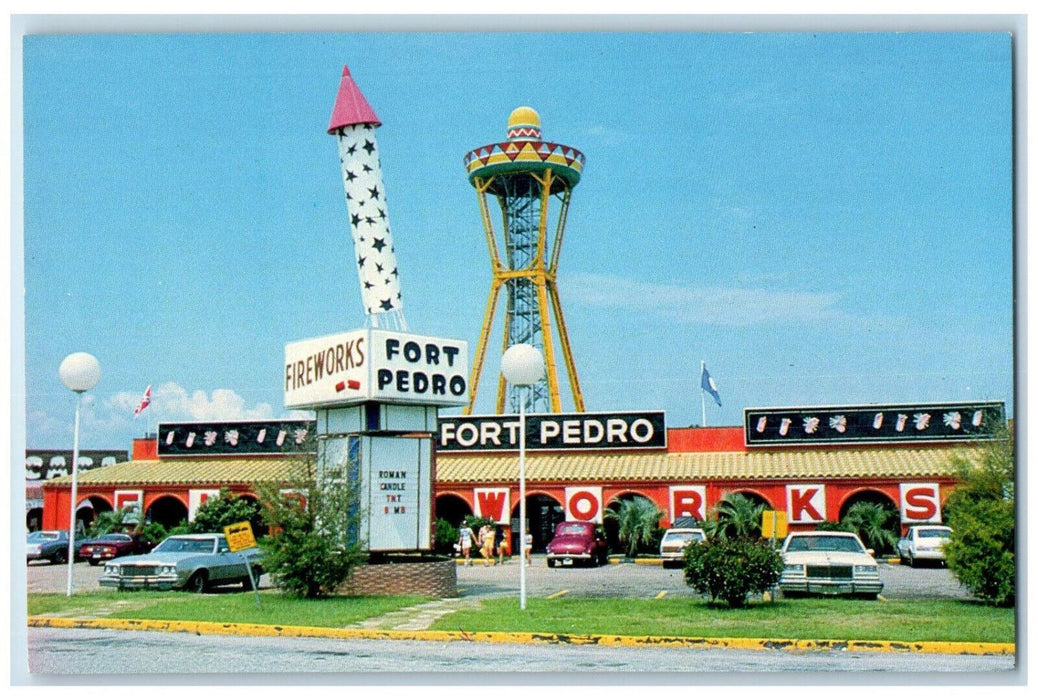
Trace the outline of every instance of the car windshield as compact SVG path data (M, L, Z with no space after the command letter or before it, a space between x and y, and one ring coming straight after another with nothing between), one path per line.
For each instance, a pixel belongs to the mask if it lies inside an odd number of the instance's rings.
M566 525L559 528L558 535L582 535L586 534L588 529L585 525L575 524L573 525Z
M806 536L791 537L786 549L787 552L824 551L839 552L861 553L865 551L856 539L852 537L843 537L831 535L812 535Z
M669 544L679 543L686 544L691 541L700 541L704 539L703 533L689 532L680 533L682 532L673 532L665 534L663 542Z
M917 531L920 538L948 538L952 532L950 528L929 528L927 529L920 529Z
M169 538L160 544L153 552L183 552L210 553L214 551L214 539L193 539Z
M58 532L51 532L37 531L28 535L27 542L31 542L33 543L38 542L55 541L62 538Z
M131 536L124 534L118 534L112 533L100 537L98 541L105 542L127 542L131 540Z

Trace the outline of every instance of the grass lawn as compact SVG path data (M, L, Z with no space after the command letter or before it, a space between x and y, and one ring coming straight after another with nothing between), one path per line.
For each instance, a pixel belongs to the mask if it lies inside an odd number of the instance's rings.
M338 597L321 600L298 599L271 593L260 593L262 609L258 608L253 592L203 595L177 592L125 592L108 591L80 594L70 597L60 594L28 594L28 616L93 617L127 619L176 620L327 627L340 627L430 600L421 596L354 597Z
M478 609L462 610L436 620L431 629L446 630L657 636L914 641L959 641L1013 643L1015 629L1014 610L987 607L972 602L941 600L866 601L845 599L800 599L755 604L740 610L716 607L698 599L528 599L526 611L520 611L517 599L486 599Z
M482 631L657 636L911 641L1015 642L1015 610L988 607L972 602L948 600L898 600L874 601L811 598L752 603L747 609L731 610L694 598L646 599L559 598L551 599L529 598L527 610L520 612L517 598L487 598L477 606L448 614L434 622L430 629L473 633ZM419 596L370 597L338 597L321 600L301 600L266 591L260 595L263 608L258 609L252 592L203 595L174 592L122 592L108 591L67 596L59 594L29 594L28 615L50 616L203 621L329 627L340 627L430 600Z

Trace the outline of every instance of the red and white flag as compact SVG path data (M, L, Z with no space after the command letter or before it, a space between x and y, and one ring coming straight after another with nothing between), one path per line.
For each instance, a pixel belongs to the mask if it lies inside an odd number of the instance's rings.
M134 417L138 415L150 405L151 401L151 384L146 389L138 405L134 411Z

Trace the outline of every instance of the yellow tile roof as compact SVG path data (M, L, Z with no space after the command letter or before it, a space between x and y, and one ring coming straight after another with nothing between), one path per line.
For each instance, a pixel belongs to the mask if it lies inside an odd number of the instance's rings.
M78 484L98 486L139 484L143 486L196 484L216 486L238 484L276 483L291 480L293 465L298 466L304 463L296 458L265 458L183 459L139 460L78 472ZM71 485L71 475L50 480L47 485Z
M668 481L869 478L921 478L957 476L953 456L976 460L976 449L962 447L743 452L586 454L526 455L526 476L532 482ZM300 467L306 460L267 457L253 458L137 460L79 472L79 485L109 486L138 485L225 485L287 482L291 479L293 466ZM515 481L518 472L517 455L439 455L437 459L437 483L498 483ZM71 476L49 480L48 485L71 485Z
M956 455L975 459L975 450L950 448L810 450L798 451L681 453L604 455L600 454L526 455L526 478L539 482L650 481L806 479L819 478L881 478L952 477L958 475L951 459ZM515 454L504 456L470 455L439 455L437 462L437 481L444 483L488 483L514 481L517 477L518 465Z

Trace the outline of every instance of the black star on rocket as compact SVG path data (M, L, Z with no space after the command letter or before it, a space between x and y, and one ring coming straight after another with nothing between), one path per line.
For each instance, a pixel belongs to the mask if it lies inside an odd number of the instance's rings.
M370 166L365 163L366 164L362 164L362 169L367 173L373 172L373 170Z
M353 181L356 177L356 176L351 170L347 170L346 173L346 177L347 181Z
M363 267L366 261L366 257L359 257L357 261L358 267Z
M385 220L387 216L386 212L383 208L379 208L378 210L380 219Z
M365 217L365 222L370 225L375 225L376 221L373 217L369 216Z
M391 273L394 277L398 277L398 268L394 268Z
M380 305L383 310L391 310L393 306L391 299L386 299L381 301Z
M375 238L372 245L378 252L382 252L383 249L386 245L384 238Z
M377 186L376 187L368 188L368 190L374 200L379 198L379 192Z
M371 140L365 139L365 143L362 148L368 153L369 157L375 149L375 144Z
M356 144L351 144L347 150L347 154L350 155L354 155L356 150Z
M354 214L351 217L351 224L355 227L360 224L361 218L358 214Z
M379 273L383 272L384 268L382 264L380 263L376 263L376 269L378 273Z
M370 289L374 287L374 285L370 282L365 280L364 285L365 289Z

